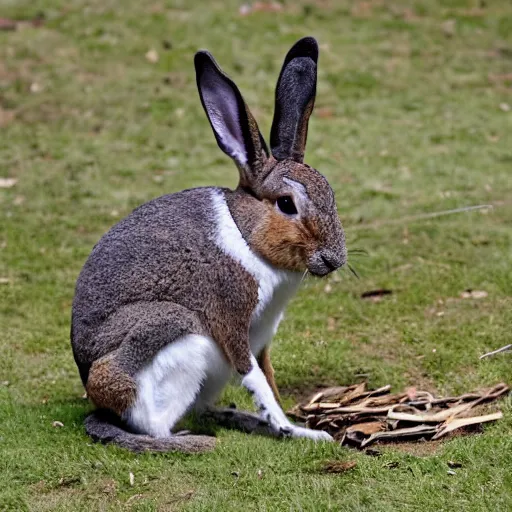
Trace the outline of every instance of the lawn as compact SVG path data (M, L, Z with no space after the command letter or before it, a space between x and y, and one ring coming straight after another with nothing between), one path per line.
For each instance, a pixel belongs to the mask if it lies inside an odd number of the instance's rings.
M266 136L270 131L275 83L286 51L299 36L314 35L321 45L316 110L311 120L306 161L327 176L335 191L350 250L363 249L369 254L350 257L360 279L343 270L323 280L308 278L292 303L273 343L273 363L286 407L321 385L354 383L366 376L370 387L391 384L396 391L412 386L447 395L511 381L511 354L479 360L481 354L509 343L512 314L512 4L501 0L400 1L288 0L277 10L248 10L241 1L0 0L0 17L19 20L43 19L40 23L23 22L16 31L0 31L0 178L13 178L0 191L0 510L159 510L376 511L512 511L512 403L509 397L499 404L506 416L477 435L459 437L434 445L383 446L377 458L332 444L274 440L217 429L217 450L202 456L132 454L112 446L95 445L85 435L82 421L91 408L84 395L69 344L70 312L75 280L92 247L105 231L139 204L162 194L202 185L236 186L237 169L218 149L197 95L192 57L198 48L208 48L239 86ZM433 218L420 218L424 214L479 204L492 204L495 208ZM249 408L252 402L244 390L229 386L221 401ZM333 460L358 462L344 474L325 474L323 466ZM388 288L394 292L377 303L360 298L363 291ZM466 289L485 291L486 297L463 299L460 295ZM449 475L448 460L462 464Z

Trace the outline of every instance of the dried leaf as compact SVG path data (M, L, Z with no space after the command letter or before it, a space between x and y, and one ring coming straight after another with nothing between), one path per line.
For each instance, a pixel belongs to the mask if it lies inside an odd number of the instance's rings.
M420 414L414 414L399 412L395 412L393 407L388 412L387 419L402 421L417 423L439 423L455 416L459 415L473 407L473 403L469 402L470 403L465 403L455 407L434 413Z
M145 55L146 60L150 61L149 62L154 64L154 63L158 62L159 58L159 56L156 50L152 49L150 49Z
M36 82L33 82L30 86L30 92L36 94L42 91L43 90L43 86L40 84Z
M465 418L454 419L453 421L448 421L441 426L436 435L432 438L433 440L438 439L453 431L466 426L485 423L486 422L495 421L503 417L503 413L499 410L498 412L486 415L473 417Z
M437 428L434 426L420 425L415 427L398 429L391 431L378 432L372 435L361 443L361 449L379 440L395 441L400 440L408 440L433 435L437 432Z
M12 188L18 181L16 178L0 178L0 188Z
M58 421L53 421L52 426L55 428L60 428L64 427L64 424L62 422Z
M461 298L466 299L477 299L486 298L489 294L485 291L468 289L461 293Z
M349 426L346 430L348 432L360 432L366 435L370 435L385 430L386 426L384 421L376 421L374 422L368 422L360 423Z
M373 302L380 302L385 296L393 294L392 290L386 289L378 289L374 290L366 291L361 294L361 298L364 299L370 300Z
M11 31L16 30L17 26L17 25L16 21L10 19L4 18L0 18L0 30L7 31Z
M311 404L322 401L326 401L330 400L338 401L346 394L357 388L361 384L357 384L349 386L339 386L327 388L319 392L312 397L308 403Z

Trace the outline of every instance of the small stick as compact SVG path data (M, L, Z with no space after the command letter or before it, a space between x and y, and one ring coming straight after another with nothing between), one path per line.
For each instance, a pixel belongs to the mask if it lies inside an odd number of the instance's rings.
M408 216L396 219L392 219L381 221L376 221L372 223L350 226L350 230L356 230L377 228L386 225L396 225L423 220L435 218L448 215L471 211L486 209L493 209L493 205L475 205L448 210L440 211L421 214Z
M479 358L480 360L503 352L512 351L512 344L509 344L507 345L495 350L482 355Z

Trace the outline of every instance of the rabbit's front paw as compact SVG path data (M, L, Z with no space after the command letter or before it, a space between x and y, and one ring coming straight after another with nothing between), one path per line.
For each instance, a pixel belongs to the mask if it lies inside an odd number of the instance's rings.
M334 441L331 435L324 431L313 430L293 425L286 417L282 418L267 415L266 419L271 428L281 436L283 437L306 438L316 441Z
M311 439L315 441L326 441L333 442L334 440L332 436L325 431L313 430L301 427L291 425L291 431L289 435L292 437L299 437Z

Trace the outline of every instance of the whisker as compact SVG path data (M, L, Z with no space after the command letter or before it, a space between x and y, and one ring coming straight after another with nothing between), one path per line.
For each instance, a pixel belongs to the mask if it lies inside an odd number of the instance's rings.
M355 277L356 279L360 279L360 277L356 271L353 267L353 266L348 263L347 262L347 266L350 271Z
M368 250L356 248L354 249L349 249L348 252L349 255L358 255L369 256Z

